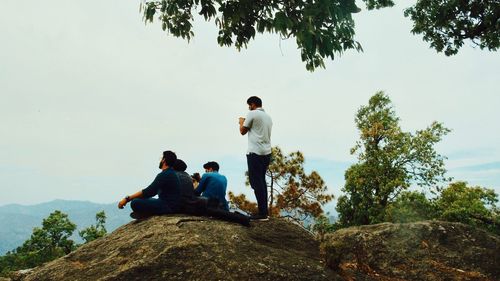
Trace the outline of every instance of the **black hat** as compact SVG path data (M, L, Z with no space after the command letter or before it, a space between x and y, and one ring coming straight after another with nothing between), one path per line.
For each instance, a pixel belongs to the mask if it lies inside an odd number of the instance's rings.
M173 168L174 170L183 172L184 171L187 169L187 165L184 161L180 159L176 159L175 164L174 162Z

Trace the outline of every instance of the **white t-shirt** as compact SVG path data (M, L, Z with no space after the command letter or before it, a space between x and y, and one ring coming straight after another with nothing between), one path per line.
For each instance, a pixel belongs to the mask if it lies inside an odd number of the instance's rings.
M253 110L248 113L244 122L243 126L249 129L248 134L248 149L247 153L254 153L260 155L266 155L271 154L271 141L272 119L262 108L258 108Z

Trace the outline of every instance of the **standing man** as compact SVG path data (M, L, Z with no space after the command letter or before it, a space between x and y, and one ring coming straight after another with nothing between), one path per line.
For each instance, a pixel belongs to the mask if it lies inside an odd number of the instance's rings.
M246 100L250 111L245 118L239 117L239 129L242 136L248 133L248 144L247 157L248 173L250 184L255 194L258 205L259 213L253 216L252 219L264 221L268 219L268 203L267 186L265 178L270 161L271 155L271 142L272 120L270 116L266 113L262 107L262 101L259 97L253 96Z
M156 177L152 183L148 187L122 199L117 206L121 209L131 200L131 207L133 211L130 215L135 219L141 219L153 215L158 215L176 213L180 211L181 203L181 188L179 178L173 167L177 159L176 154L171 151L164 151L159 166L162 171ZM157 194L159 198L151 198Z

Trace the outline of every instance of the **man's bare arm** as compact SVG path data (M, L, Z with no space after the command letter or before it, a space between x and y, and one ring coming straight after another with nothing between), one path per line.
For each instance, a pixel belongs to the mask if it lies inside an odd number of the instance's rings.
M239 120L239 128L241 135L245 135L249 130L249 128L243 126L245 119L246 118L240 117Z

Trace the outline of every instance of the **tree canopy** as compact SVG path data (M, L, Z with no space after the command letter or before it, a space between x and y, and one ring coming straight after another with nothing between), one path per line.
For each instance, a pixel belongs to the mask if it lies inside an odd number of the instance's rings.
M468 186L466 182L460 181L451 184L441 192L440 196L435 200L435 204L438 218L443 220L460 222L485 228L500 235L500 211L496 205L498 201L498 196L493 189L489 189L478 186Z
M498 195L491 189L478 186L469 186L466 182L458 181L449 184L447 187L441 190L434 196L428 198L420 191L402 192L395 201L390 204L386 209L386 221L395 222L411 222L430 219L435 219L462 223L483 228L496 234L500 234L500 211L496 205L498 201Z
M408 189L411 184L428 187L434 186L449 179L445 177L444 158L435 151L434 146L450 131L440 123L434 121L428 128L411 133L402 131L399 125L399 119L394 111L389 97L382 92L378 92L370 98L368 105L362 107L358 110L355 121L360 134L360 139L352 149L351 154L357 154L358 162L347 169L345 173L345 186L341 189L345 194L339 197L336 209L339 213L339 223L344 226L376 223L384 221L385 209L401 192Z
M282 38L294 38L307 70L312 71L319 67L324 67L324 59L328 58L332 59L351 49L362 51L360 43L355 40L355 23L351 15L360 11L353 0L268 0L264 1L246 0L144 0L143 12L145 22L153 22L155 18L159 20L163 30L175 36L190 40L194 35L192 24L196 14L200 15L207 21L214 21L218 29L217 43L221 46L234 46L239 50L246 48L249 42L258 33L276 33ZM424 40L431 42L431 46L440 52L444 49L446 55L456 54L467 38L477 43L478 47L496 50L499 45L500 19L499 21L500 7L498 0L418 0L416 4L405 11L405 15L414 21L413 33L424 34ZM363 0L368 10L394 6L393 0Z
M439 52L444 51L447 56L456 54L466 39L482 49L487 49L492 51L496 51L500 45L500 0L418 0L414 6L405 10L405 16L410 17L414 23L412 32L416 34L422 34L425 41L430 42L430 46Z
M385 221L397 223L402 223L419 221L437 218L437 211L433 202L429 200L423 192L417 191L404 191L399 194L395 200L388 205L385 211Z
M102 237L107 234L107 231L105 227L106 217L105 212L103 211L99 211L101 212L96 213L95 220L96 218L96 224L88 227L80 231L79 232L79 236L87 243L96 239Z
M76 248L76 245L70 237L76 228L75 224L71 222L66 214L56 210L43 220L42 227L35 227L30 238L23 243L20 247L0 258L0 274L5 275L8 271L34 267L69 253Z
M79 246L70 238L75 230L77 226L69 220L68 215L58 210L56 210L42 221L42 227L35 227L29 239L24 242L21 246L12 251L7 252L6 256L0 256L0 276L6 276L9 272L21 269L32 268L65 255L71 252ZM105 224L106 216L103 210L95 215L96 224L88 227L79 232L80 236L85 242L89 242L105 235L106 231Z

